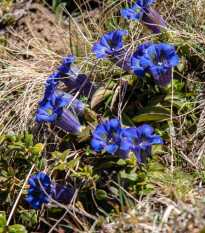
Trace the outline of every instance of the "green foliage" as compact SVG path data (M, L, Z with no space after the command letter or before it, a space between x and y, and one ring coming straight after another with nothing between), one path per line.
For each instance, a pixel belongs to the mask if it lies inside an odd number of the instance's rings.
M8 232L9 233L27 233L27 231L23 225L17 224L9 226L6 225L6 216L5 212L1 212L3 213L0 213L0 233Z

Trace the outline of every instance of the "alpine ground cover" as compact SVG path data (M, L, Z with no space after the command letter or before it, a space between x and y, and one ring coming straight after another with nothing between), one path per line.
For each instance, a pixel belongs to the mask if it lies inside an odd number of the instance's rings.
M0 165L1 169L0 182L0 232L7 232L149 232L203 232L205 228L204 193L204 132L205 128L204 93L204 30L203 5L201 1L181 1L177 2L167 1L139 1L134 2L104 1L96 17L92 18L88 3L79 6L81 14L70 14L65 8L61 17L51 27L63 27L62 20L66 21L67 25L63 35L58 35L63 49L57 52L42 38L32 31L32 23L26 26L32 33L33 39L18 38L21 42L21 48L10 42L8 35L18 36L12 28L8 27L5 36L1 41L1 120L1 134L0 138L1 150ZM135 16L129 17L130 12Z

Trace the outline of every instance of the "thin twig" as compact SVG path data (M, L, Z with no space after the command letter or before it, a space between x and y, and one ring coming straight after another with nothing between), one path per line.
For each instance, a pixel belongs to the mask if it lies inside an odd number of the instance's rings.
M16 200L11 211L6 224L8 226L10 222L16 207L21 196L23 190L28 180L28 179L30 176L35 166L35 164L33 164L28 174L22 187Z

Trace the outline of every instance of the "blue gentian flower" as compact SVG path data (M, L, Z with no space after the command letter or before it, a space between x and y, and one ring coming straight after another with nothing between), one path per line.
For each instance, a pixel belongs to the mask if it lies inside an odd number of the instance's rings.
M92 52L95 52L98 59L105 57L107 57L115 64L119 67L129 72L131 71L130 63L131 57L130 53L123 47L122 39L123 35L127 34L127 31L122 31L115 30L117 31L112 31L107 34L105 34L102 36L101 37L100 42L95 43L95 44L92 49Z
M149 5L156 0L145 1L147 0L139 0L131 7L133 8L127 8L122 10L121 13L123 16L124 17L128 19L140 20L154 33L160 33L163 31L160 29L165 29L167 28L166 25L155 9L151 7L150 6L148 10L148 5Z
M92 83L91 82L83 72L73 65L73 63L75 60L74 56L70 55L66 58L64 58L61 66L57 68L57 69L60 74L61 78L60 80L66 84L69 89L76 92L80 90L81 86L82 88L80 94L82 94L88 96L89 94L92 95L95 91L95 89ZM85 85L82 87L82 86L84 83L85 81Z
M60 95L67 100L68 100L68 102L69 104L72 100L72 104L69 110L74 110L77 115L83 115L85 112L86 105L83 102L76 98L73 101L74 96L59 89L56 89L55 92L57 95Z
M160 86L166 88L168 87L171 81L172 77L172 67L177 66L179 63L179 58L176 54L174 46L165 44L163 43L159 43L161 44L154 44L148 48L146 53L139 59L139 67L143 68L144 70L154 77L156 83Z
M163 142L162 138L158 135L151 135L154 131L154 130L151 126L147 125L143 124L145 125L140 126L137 128L133 127L127 128L124 132L124 137L125 137L131 142L129 143L133 143L131 147L130 148L134 153L138 162L143 163L147 163L147 158L150 157L151 157L151 146L154 144L163 144Z
M48 101L52 101L51 102L53 106L55 101L56 96L57 96L55 92L57 87L58 87L59 83L60 82L55 82L53 78L52 80L49 81L49 84L46 83L45 85L46 87L43 100L41 101L39 101L39 106L44 106Z
M58 202L66 204L70 202L72 198L74 193L74 189L56 183L52 183L47 175L43 173L40 173L30 179L28 179L28 182L30 186L28 193L28 197L24 199L30 204L33 209L38 210L39 210L42 204L45 203L51 202L52 200L53 199Z
M123 130L121 127L120 121L117 119L112 119L109 121L105 121L105 123L101 124L102 123L98 124L98 125L93 133L93 139L91 140L91 144L92 150L96 151L100 151L103 149L105 149L110 153L124 159L128 158L130 154L130 148L131 144L127 139L123 137Z
M51 81L55 83L59 83L59 82L61 79L60 73L53 71L53 74L48 77L46 81L47 84L48 82L48 85Z
M70 103L72 100L72 104L70 110L74 110L77 115L83 115L85 111L85 104L81 101L76 98L73 102L73 98L75 98L70 94L63 91L57 88L59 84L59 82L55 82L55 80L53 79L49 80L45 85L46 87L43 100L41 101L39 101L39 106L42 107L43 107L49 100L52 106L56 105L55 104L56 97L60 95Z
M131 59L131 66L134 72L137 76L141 77L145 75L145 70L142 66L141 68L139 63L140 59L143 55L147 53L147 50L152 44L153 43L149 42L141 45L139 45L138 50L136 50L133 54L133 55Z
M55 94L54 93L52 98L51 96L51 99L56 101L49 101L43 106L42 106L38 109L38 113L36 116L36 120L39 124L43 120L47 121L48 122L53 122L60 127L66 131L71 133L74 134L81 131L82 130L82 126L75 116L70 110L66 108L66 105L70 102L66 99L62 97L64 96L55 96Z

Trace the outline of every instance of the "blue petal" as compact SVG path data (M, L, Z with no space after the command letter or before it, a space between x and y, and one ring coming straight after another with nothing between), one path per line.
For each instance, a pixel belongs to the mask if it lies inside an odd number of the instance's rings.
M48 187L50 184L51 183L50 180L49 176L43 173L40 173L40 179L41 183L44 187Z
M111 119L110 122L110 128L112 128L118 135L120 132L121 128L121 124L119 119Z
M40 208L40 201L38 201L40 200L36 201L32 204L32 208L36 210L39 210Z
M36 187L36 184L33 179L29 178L28 181L29 185L32 187Z
M141 147L138 145L136 145L136 146L132 148L133 152L134 153L137 160L137 162L139 162L140 164L141 160L141 156L140 155L141 151Z
M143 135L147 137L151 135L154 131L154 129L149 125L144 124L144 125L138 127L137 130L138 137L141 138L142 136Z
M121 142L120 147L121 149L126 151L130 150L131 147L133 147L133 142L132 142L128 140L125 139Z
M158 135L152 135L148 137L148 143L151 144L163 144L163 142L162 138Z
M118 148L118 146L116 144L106 145L106 143L104 147L109 153L114 154Z
M106 132L110 132L108 131L110 130L106 131L104 125L106 124L100 124L102 123L98 124L98 125L93 133L93 136L98 138L99 139L100 139L102 134L107 134L105 135L109 134Z
M102 45L98 42L93 46L93 47L91 51L96 53L97 58L99 59L107 56L108 55L104 52L108 50L108 48Z
M103 140L99 140L95 138L94 137L91 141L91 146L92 150L96 151L100 151L104 148L105 142Z

